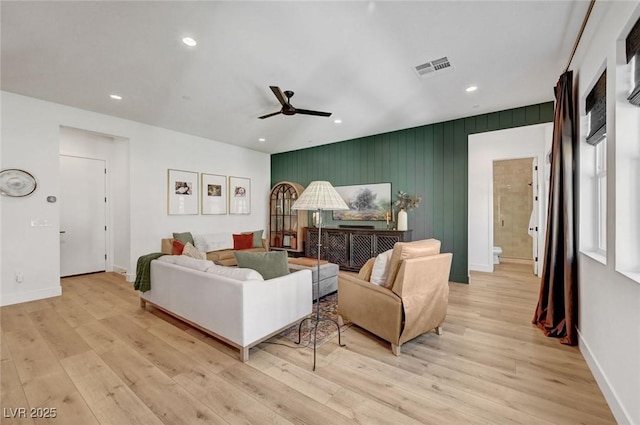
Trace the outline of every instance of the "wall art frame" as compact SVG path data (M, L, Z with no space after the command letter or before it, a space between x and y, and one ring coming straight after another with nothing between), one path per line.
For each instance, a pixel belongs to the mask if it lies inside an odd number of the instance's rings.
M229 176L229 214L251 214L251 182L250 178Z
M391 183L374 183L370 184L365 184L342 186L335 186L336 190L347 204L350 210L340 211L332 211L332 216L333 220L365 221L385 221L391 213Z
M201 173L201 179L200 183L201 191L201 198L200 202L201 208L201 214L205 215L218 214L227 214L227 180L226 176L206 173Z
M199 194L198 173L188 171L172 169L168 169L167 174L167 196L168 202L167 211L169 215L198 215Z

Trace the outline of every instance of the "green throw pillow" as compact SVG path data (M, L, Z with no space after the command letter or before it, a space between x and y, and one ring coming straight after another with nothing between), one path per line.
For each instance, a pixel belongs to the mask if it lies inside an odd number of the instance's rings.
M284 251L260 252L249 252L235 251L234 253L238 267L245 268L249 268L255 270L261 274L264 280L267 280L289 274L288 261L287 253Z
M263 234L263 230L258 230L260 231L247 232L243 232L243 234L253 234L253 248L259 248L263 247L262 240Z
M192 235L190 232L176 233L174 231L173 235L173 239L178 240L184 244L190 243L191 244L195 246L194 240Z

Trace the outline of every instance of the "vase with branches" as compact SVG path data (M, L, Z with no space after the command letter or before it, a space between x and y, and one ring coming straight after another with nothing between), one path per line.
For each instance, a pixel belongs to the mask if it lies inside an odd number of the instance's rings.
M396 200L394 204L399 210L398 214L397 229L403 231L408 230L407 217L407 212L417 208L422 200L422 197L417 195L410 195L403 191L398 191Z
M417 209L420 204L422 197L417 195L410 195L403 191L398 191L397 198L395 202L394 201L394 206L401 210L410 211L414 209Z

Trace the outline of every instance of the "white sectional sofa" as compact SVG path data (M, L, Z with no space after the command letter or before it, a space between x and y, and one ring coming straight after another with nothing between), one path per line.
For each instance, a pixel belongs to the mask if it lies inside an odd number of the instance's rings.
M262 276L254 270L218 266L207 260L197 260L183 256L165 256L151 262L151 290L140 293L140 303L143 308L148 303L239 349L242 362L248 360L250 348L256 345L311 314L312 310L312 276L310 270L302 270L284 276L262 281Z

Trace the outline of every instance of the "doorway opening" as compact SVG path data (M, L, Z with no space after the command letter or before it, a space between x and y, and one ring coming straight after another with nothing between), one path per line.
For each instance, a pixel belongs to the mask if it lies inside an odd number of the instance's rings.
M129 140L122 137L64 126L60 126L60 167L61 189L59 202L61 215L60 254L61 277L103 271L116 271L129 277L130 257L130 207Z
M510 262L531 265L534 274L538 273L536 261L537 253L537 223L536 219L537 199L536 158L531 157L517 159L493 160L493 242L494 264L506 263Z

